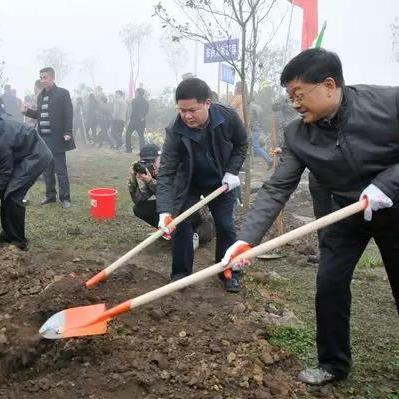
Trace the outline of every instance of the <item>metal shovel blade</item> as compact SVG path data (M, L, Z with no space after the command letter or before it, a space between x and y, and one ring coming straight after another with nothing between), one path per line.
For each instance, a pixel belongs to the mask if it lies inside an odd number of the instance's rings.
M50 317L42 326L39 331L39 333L43 338L50 339L58 339L81 336L105 334L107 330L107 321L97 321L104 313L106 309L105 304L98 304L93 305L70 308L59 312Z

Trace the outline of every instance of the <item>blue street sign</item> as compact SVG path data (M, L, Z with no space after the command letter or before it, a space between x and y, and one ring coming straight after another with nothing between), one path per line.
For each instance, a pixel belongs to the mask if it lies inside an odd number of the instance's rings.
M233 85L235 81L235 72L234 68L229 65L223 64L221 64L221 81L228 83Z
M239 39L228 39L226 40L218 41L210 43L204 44L204 63L208 63L221 62L227 60L233 61L238 59L239 53Z

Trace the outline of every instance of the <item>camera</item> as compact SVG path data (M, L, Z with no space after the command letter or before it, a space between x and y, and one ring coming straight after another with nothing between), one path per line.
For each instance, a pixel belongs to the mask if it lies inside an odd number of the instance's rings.
M136 173L142 174L146 174L146 170L148 170L151 175L154 171L153 161L151 160L139 160L139 161L133 164L133 171Z

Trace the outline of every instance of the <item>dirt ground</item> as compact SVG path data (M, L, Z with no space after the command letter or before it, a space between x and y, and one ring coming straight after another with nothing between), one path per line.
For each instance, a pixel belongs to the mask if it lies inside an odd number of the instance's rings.
M32 204L28 210L28 234L31 241L31 251L24 253L10 246L0 246L0 399L58 399L81 398L104 399L160 399L197 398L228 399L350 398L375 398L370 396L342 395L342 390L329 386L312 390L297 381L297 373L305 365L295 355L270 343L272 324L270 317L285 316L286 300L292 294L274 289L270 279L270 270L259 261L245 276L245 288L239 295L227 295L216 277L133 311L112 321L106 335L53 341L40 339L38 331L43 322L53 314L68 307L104 303L109 307L166 284L170 268L170 242L160 241L137 256L127 265L119 270L105 283L91 290L84 288L83 282L144 239L151 230L131 216L130 201L127 193L125 176L130 160L126 155L103 150L99 158L99 151L74 153L70 171L74 196L73 206L67 213L54 204L45 209L37 205L43 188L34 186L30 199ZM117 187L120 193L117 219L105 225L89 220L87 190L99 184ZM298 283L306 279L313 285L314 271L299 267L306 262L306 256L316 250L315 235L297 242L285 249L286 258L279 264L297 276ZM312 212L305 178L288 205L285 216L286 231L312 220ZM195 270L213 265L213 243L198 249L195 254ZM302 304L303 312L310 313L314 294L306 287L297 303ZM260 161L255 167L254 185L259 186L264 174L264 167Z
M51 314L71 306L99 303L115 304L168 283L165 275L130 264L104 284L92 290L84 288L82 282L104 265L105 260L87 253L83 259L65 251L51 254L24 254L11 247L3 247L0 256L0 305L2 310L0 322L1 366L2 385L0 391L0 398L114 398L290 398L305 390L293 377L298 371L298 362L284 351L273 349L267 340L267 331L258 327L249 318L248 305L238 296L226 295L216 278L170 296L165 299L126 315L111 323L107 336L52 341L41 340L37 334L38 328ZM201 249L203 263L199 267L210 264L208 249ZM145 254L135 259L137 263L148 263L152 255Z

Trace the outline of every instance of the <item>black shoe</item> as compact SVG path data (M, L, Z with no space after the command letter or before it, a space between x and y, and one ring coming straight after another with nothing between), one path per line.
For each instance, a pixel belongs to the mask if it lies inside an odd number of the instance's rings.
M16 247L22 251L28 251L28 244L25 242L20 242L12 241L11 240L10 245L12 245Z
M309 385L323 385L327 383L339 380L345 379L347 376L338 376L320 367L315 368L310 368L303 370L299 373L298 378L300 381L305 383Z
M10 241L6 236L3 230L1 233L0 231L0 243L9 243Z
M63 209L67 209L71 207L71 202L67 200L63 200L62 202L61 200L61 206Z
M241 288L241 283L239 278L239 274L237 272L233 272L232 277L233 278L229 279L223 278L222 280L224 284L225 291L228 292L232 293L236 293L240 292Z
M51 203L55 203L56 201L56 199L54 198L47 198L47 197L43 199L40 203L40 205L50 204Z
M18 248L23 251L27 251L28 249L28 245L26 241L21 242L19 241L13 241L7 238L4 232L2 232L4 231L0 232L0 243L3 244L8 244L16 246Z
M319 264L320 257L317 253L317 255L309 255L307 259L307 263L314 264Z

